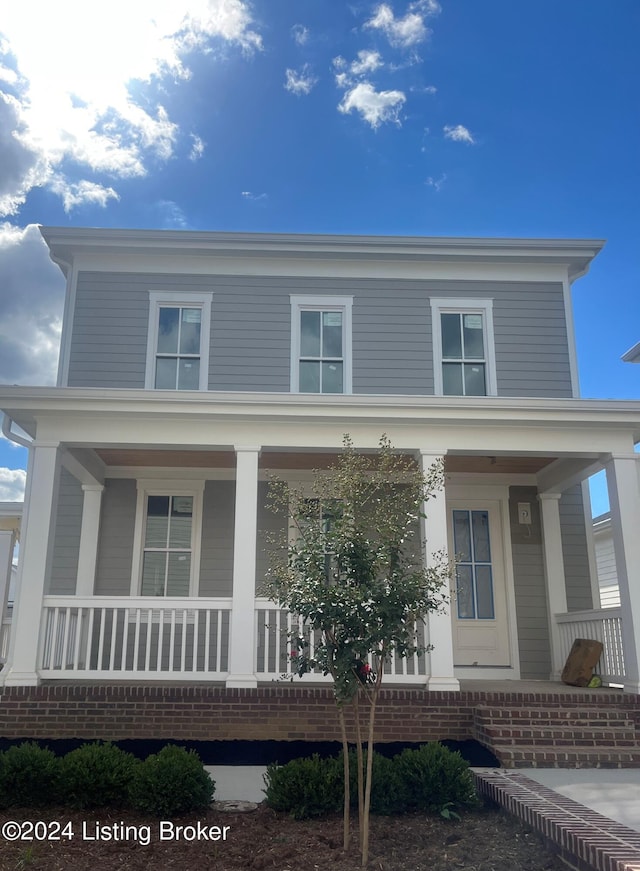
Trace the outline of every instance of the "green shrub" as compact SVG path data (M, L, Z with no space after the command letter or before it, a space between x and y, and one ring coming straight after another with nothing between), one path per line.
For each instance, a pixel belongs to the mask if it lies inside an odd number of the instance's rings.
M96 742L83 745L67 754L62 761L62 794L64 803L71 808L84 809L108 807L125 807L128 802L128 790L134 772L140 763L133 755L124 751L112 744Z
M388 758L374 751L372 767L371 813L375 815L391 815L404 812L405 803L405 792L404 785L399 775L394 759ZM356 751L352 750L349 755L350 777L350 794L352 807L356 808L358 801L357 768L357 756ZM367 751L363 751L363 768L366 773L367 757Z
M452 815L452 808L472 807L478 803L472 776L468 764L458 752L451 751L436 741L422 746L418 750L406 749L393 760L403 788L405 811L415 811L437 812Z
M416 750L406 750L391 760L374 751L371 797L371 814L388 815L412 811L422 811L440 813L449 818L457 816L455 808L474 807L477 802L472 776L468 766L459 753L450 751L435 741ZM296 819L324 816L342 810L344 796L342 756L322 759L317 755L294 760L283 766L270 765L264 777L267 804L274 809L288 813ZM351 805L357 807L358 798L356 753L353 749L349 755ZM367 751L363 755L363 765L366 769Z
M129 791L131 805L138 811L166 817L189 812L206 810L210 805L215 789L214 782L204 768L200 759L196 753L175 745L167 745L158 753L150 756L135 769Z
M310 757L293 760L282 766L275 764L269 765L264 776L266 802L270 808L288 813L295 819L302 819L325 816L340 810L343 805L343 770L342 757L322 758L315 754Z
M13 746L0 756L0 807L39 807L56 803L59 799L60 771L60 761L51 750L42 748L33 742L27 742Z

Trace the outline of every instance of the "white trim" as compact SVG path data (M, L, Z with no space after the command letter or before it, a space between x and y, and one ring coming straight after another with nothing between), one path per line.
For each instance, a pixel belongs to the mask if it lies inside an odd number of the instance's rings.
M457 298L431 298L430 300L432 319L433 362L434 378L434 394L443 397L442 354L441 325L441 314L448 313L481 314L483 323L483 339L485 348L486 384L486 396L497 396L497 384L495 350L495 342L493 324L493 299Z
M579 371L575 333L573 308L571 294L571 282L567 276L563 280L563 293L565 320L568 347L570 375L573 397L580 397Z
M156 291L150 290L149 295L149 310L145 380L145 389L155 390L155 368L158 334L158 325L159 309L163 306L187 307L200 308L202 312L201 322L200 351L199 390L204 391L208 390L209 359L210 348L211 314L213 293L209 292L204 293Z
M146 511L146 498L150 495L170 496L177 495L191 496L193 500L193 507L191 537L191 555L189 597L194 597L198 595L203 512L203 497L205 484L205 480L193 481L186 483L168 479L149 479L137 479L137 493L130 596L141 596L142 568L144 549L144 531Z
M73 326L77 291L78 271L77 267L74 263L67 277L60 346L56 387L68 386L68 382Z
M290 368L290 388L292 393L299 393L300 326L300 313L304 310L328 310L341 311L343 315L343 395L350 395L352 391L352 310L353 296L313 295L290 295L291 313L291 345ZM332 396L341 394L321 394L327 396Z

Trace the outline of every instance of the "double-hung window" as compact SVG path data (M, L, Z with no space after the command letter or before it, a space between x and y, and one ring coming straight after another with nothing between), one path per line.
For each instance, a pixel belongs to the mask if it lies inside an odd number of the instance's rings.
M206 390L208 385L209 340L211 315L211 294L191 294L183 296L162 292L151 292L148 337L146 387L152 389L179 390Z
M195 594L197 583L197 567L199 563L200 538L199 531L201 521L203 484L199 482L187 487L176 486L175 482L148 482L138 483L138 499L134 551L134 595L162 597L187 597Z
M434 383L436 395L461 396L487 396L496 394L495 359L491 300L463 300L431 299L434 358Z
M291 374L291 392L310 393L351 393L351 319L352 297L325 297L291 296L292 321Z

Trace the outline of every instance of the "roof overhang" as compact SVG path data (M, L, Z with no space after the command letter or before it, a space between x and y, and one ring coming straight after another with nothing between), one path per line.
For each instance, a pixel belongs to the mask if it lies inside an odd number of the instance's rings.
M636 363L640 363L640 342L637 343L624 354L621 356L622 361L627 362Z
M276 234L190 231L41 227L41 232L50 250L52 258L66 274L78 257L103 255L122 256L156 254L161 257L187 255L197 258L253 258L324 259L346 261L458 262L555 265L566 268L570 281L583 275L605 243L596 239L549 239L379 236Z
M434 425L458 427L519 427L573 430L577 433L602 429L623 432L640 442L640 401L479 397L452 397L377 395L338 395L265 393L152 391L132 389L34 387L0 386L0 409L33 438L36 434L38 423L47 419L63 420L70 417L113 420L118 417L133 421L152 420L160 424L169 421L248 421L258 426L264 422L284 424L296 422L339 425L345 431L358 424L374 424L378 426L421 426Z

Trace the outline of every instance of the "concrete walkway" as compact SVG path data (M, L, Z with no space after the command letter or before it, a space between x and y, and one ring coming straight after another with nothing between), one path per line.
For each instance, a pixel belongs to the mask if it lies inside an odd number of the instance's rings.
M537 769L518 769L529 778L605 816L630 828L640 832L640 769Z

